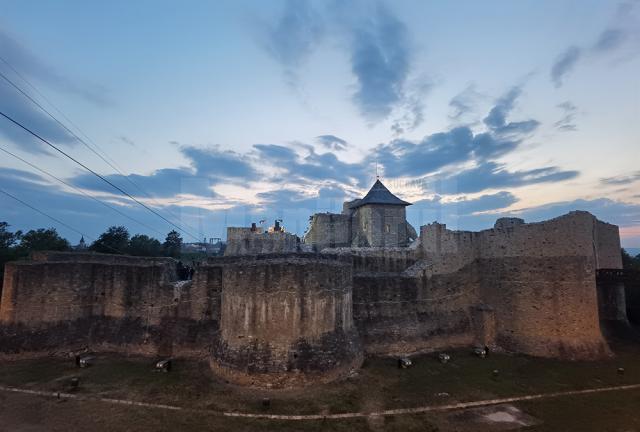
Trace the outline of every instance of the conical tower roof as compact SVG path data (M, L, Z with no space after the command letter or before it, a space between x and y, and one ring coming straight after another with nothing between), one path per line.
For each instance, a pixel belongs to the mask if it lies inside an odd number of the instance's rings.
M372 187L362 200L358 200L351 205L352 209L371 204L386 205L392 205L407 206L412 204L402 200L390 192L382 183L378 178Z

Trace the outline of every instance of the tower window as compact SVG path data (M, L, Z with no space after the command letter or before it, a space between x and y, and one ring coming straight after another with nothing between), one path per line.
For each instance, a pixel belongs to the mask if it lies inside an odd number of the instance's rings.
M366 231L368 228L368 224L369 223L365 222L363 224L363 229Z
M390 232L390 226L389 224L385 224L385 232L388 233Z

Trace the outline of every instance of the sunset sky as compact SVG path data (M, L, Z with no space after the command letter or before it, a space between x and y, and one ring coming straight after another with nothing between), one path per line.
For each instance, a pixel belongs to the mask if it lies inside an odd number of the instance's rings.
M364 195L378 175L391 191L414 204L407 209L409 221L416 227L438 220L455 229L479 230L491 227L496 218L508 215L534 222L582 209L621 227L623 246L640 248L640 2L590 1L360 1L111 1L105 2L0 0L0 73L0 111L36 133L155 210L162 218L132 201L6 119L0 116L0 148L17 155L33 167L0 150L0 189L72 227L62 226L5 194L0 194L0 219L21 230L53 226L74 244L85 233L90 241L111 225L126 225L131 232L161 237L178 225L186 242L206 237L224 237L225 227L281 218L287 230L303 235L311 213L341 210L343 201ZM84 140L84 144L24 96L18 87ZM78 190L118 208L119 213L82 194ZM63 185L34 167L45 170L68 183Z

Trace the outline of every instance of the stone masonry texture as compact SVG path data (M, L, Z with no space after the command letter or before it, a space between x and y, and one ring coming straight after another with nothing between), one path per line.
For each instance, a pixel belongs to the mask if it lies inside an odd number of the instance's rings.
M622 268L618 227L600 221L587 212L574 212L545 222L527 223L518 218L499 219L493 228L478 232L452 231L437 223L421 226L419 239L411 247L384 236L395 234L391 226L374 235L354 232L354 221L375 225L375 210L362 206L353 212L346 206L347 215L315 215L306 238L322 245L322 253L300 253L295 236L239 243L231 255L207 260L197 267L192 281L178 281L175 260L95 254L46 252L34 254L30 260L7 263L0 302L0 356L14 357L84 351L113 351L154 356L195 357L208 359L213 370L223 378L246 386L277 387L301 386L338 378L360 365L364 354L397 355L459 347L484 346L536 356L588 360L611 355L600 329L601 319L626 322L624 288L618 281L596 282L596 272ZM360 219L354 212L370 212L370 219ZM238 229L238 239L246 239L246 229ZM355 237L362 238L365 246L354 245ZM398 212L395 216L400 224L405 214Z

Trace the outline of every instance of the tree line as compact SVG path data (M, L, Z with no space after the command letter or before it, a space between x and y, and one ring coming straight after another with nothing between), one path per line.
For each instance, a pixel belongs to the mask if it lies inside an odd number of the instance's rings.
M173 230L168 233L163 243L156 239L143 234L130 235L126 227L122 226L111 226L86 248L94 252L113 254L124 254L138 256L162 256L180 258L183 241L179 233ZM48 250L59 251L71 251L72 247L69 241L59 235L55 228L43 228L29 231L25 233L19 231L11 232L9 224L5 222L0 222L0 283L1 285L5 262L26 258L31 252Z
M622 255L623 267L624 269L640 271L640 254L636 255L635 257L631 255L624 249L622 249Z

